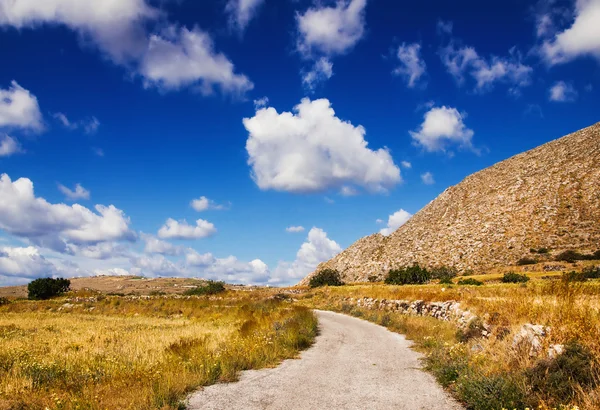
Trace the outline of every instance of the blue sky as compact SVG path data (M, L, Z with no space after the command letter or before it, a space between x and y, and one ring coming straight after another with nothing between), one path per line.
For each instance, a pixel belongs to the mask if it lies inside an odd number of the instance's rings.
M0 285L20 284L41 276L86 276L98 274L142 274L148 276L197 276L239 283L292 284L362 236L381 231L388 235L442 191L472 173L518 153L597 122L600 79L600 0L476 2L425 1L408 4L385 0L293 1L251 0L190 1L104 0L83 3L69 0L0 0L0 221Z

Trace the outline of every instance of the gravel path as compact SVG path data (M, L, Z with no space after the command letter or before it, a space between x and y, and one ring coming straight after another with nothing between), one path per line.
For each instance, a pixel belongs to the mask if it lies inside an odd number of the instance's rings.
M419 354L410 349L410 342L400 335L393 333L382 327L353 317L325 311L316 311L320 325L320 333L313 347L303 352L299 360L286 360L278 368L247 371L243 372L239 382L209 386L189 397L189 409L366 409L418 409L457 410L462 408L445 393L432 376L420 369Z

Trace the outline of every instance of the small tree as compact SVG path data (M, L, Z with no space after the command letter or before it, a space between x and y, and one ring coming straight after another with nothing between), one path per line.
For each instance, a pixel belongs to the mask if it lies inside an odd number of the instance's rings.
M513 272L507 272L509 273L505 273L501 280L504 283L525 283L529 281L530 279L528 276L520 274Z
M312 288L326 286L343 286L344 284L342 280L338 271L333 269L325 269L315 274L310 280L308 285Z
M213 281L209 281L204 285L189 289L184 292L185 295L213 295L221 293L226 291L225 283L221 282Z
M432 277L431 273L427 269L420 267L417 263L412 266L401 269L396 269L390 270L385 280L386 284L398 285L417 284L423 284L428 282Z
M45 300L62 294L70 290L70 280L61 278L56 279L50 278L41 278L33 281L28 284L28 298L34 300Z

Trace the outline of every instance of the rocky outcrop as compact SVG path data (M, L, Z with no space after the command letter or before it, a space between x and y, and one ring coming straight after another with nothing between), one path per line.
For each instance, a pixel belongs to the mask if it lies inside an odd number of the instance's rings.
M530 249L548 248L554 253L569 249L590 253L600 249L600 123L513 157L470 176L457 185L449 188L415 215L404 225L388 237L377 234L363 238L329 261L319 265L316 271L331 268L338 270L346 282L367 281L371 275L381 279L392 268L408 266L417 263L427 267L452 266L463 272L472 270L475 274L494 267L512 265L523 256L531 256ZM307 284L307 278L300 284Z

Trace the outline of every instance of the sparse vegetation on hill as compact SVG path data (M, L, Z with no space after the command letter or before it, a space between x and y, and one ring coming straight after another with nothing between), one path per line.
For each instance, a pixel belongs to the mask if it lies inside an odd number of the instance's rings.
M484 284L483 282L473 278L466 278L464 279L459 279L457 283L458 285L469 286L481 286Z
M331 269L324 269L312 277L309 282L309 286L312 288L327 286L342 286L345 284L341 279L339 272L335 270Z
M28 284L28 298L34 300L44 300L61 295L62 294L69 291L70 287L70 280L60 278L56 279L50 278L41 278L33 281Z
M421 267L417 264L413 265L413 266L401 269L394 269L389 271L385 279L386 284L398 285L421 284L427 283L428 281L432 279L432 274L426 269Z
M515 273L516 272L507 272L509 273L505 273L501 280L504 283L525 283L529 281L530 279L527 275Z
M213 281L209 281L204 285L189 289L184 292L184 295L213 295L225 292L226 290L224 282Z
M312 343L317 331L317 320L310 310L270 298L272 292L258 290L254 292L227 292L216 297L174 296L155 297L139 296L107 296L87 291L46 301L17 300L0 307L0 409L182 409L186 394L203 385L235 380L240 370L274 366L284 359L292 357Z

